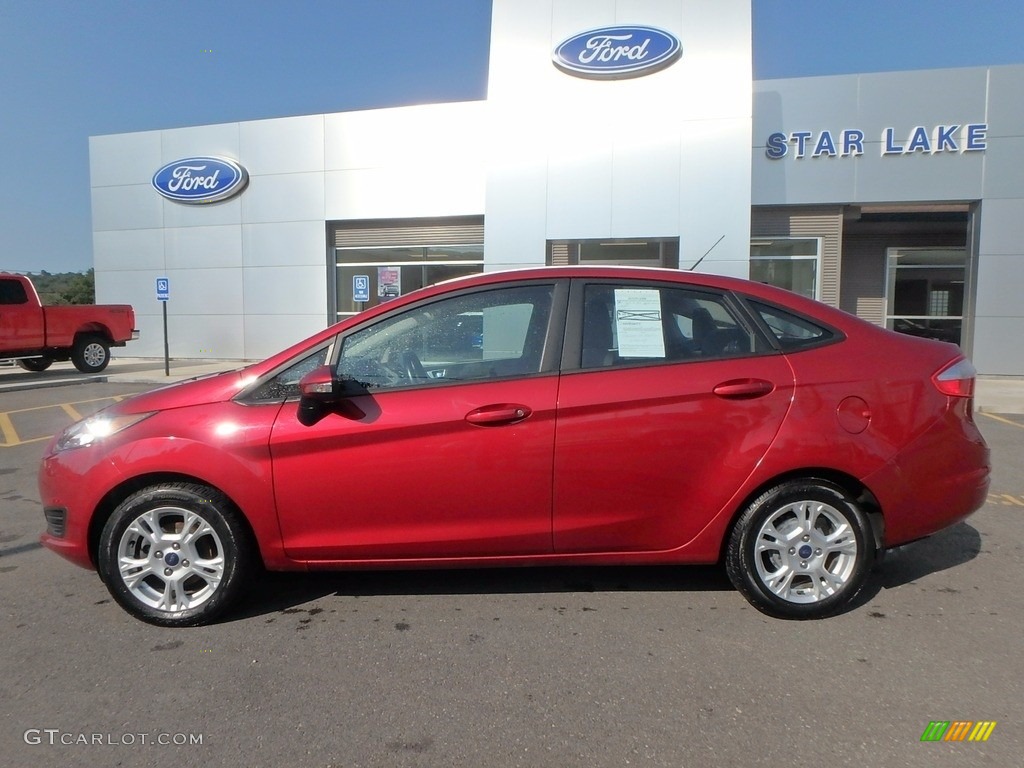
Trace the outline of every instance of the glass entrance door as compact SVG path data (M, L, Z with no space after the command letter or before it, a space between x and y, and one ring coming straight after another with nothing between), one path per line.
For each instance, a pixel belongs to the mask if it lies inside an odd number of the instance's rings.
M902 333L961 344L966 274L966 248L890 248L887 252L887 327Z
M461 276L481 272L483 268L483 244L411 247L340 247L335 249L335 285L338 320L424 286Z

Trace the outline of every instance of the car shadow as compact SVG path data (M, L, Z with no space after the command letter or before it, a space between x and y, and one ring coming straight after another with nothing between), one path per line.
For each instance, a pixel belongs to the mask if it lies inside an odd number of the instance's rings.
M609 592L704 592L731 591L733 587L721 566L577 566L479 569L319 572L310 573L268 572L260 574L239 606L222 618L220 622L234 622L277 613L323 598L335 597L546 594ZM905 586L925 576L953 568L974 559L981 551L981 537L978 531L966 523L960 523L927 539L889 551L873 571L866 586L842 613L854 612L876 598L883 590Z
M691 592L730 591L732 587L723 569L716 566L624 566L620 567L577 566L573 567L545 567L441 570L359 571L305 573L268 572L261 574L238 608L221 619L226 623L280 612L325 597L423 596L464 595L551 594L609 592Z
M881 561L875 567L867 585L847 609L853 611L874 599L884 590L897 588L913 583L926 576L954 568L975 559L982 551L982 540L979 531L965 522L961 522L928 538L887 551Z

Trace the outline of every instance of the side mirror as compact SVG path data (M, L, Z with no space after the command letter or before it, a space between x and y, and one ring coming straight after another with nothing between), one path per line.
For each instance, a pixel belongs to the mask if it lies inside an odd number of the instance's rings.
M358 420L366 417L366 412L355 403L352 398L368 394L366 387L353 380L336 378L331 366L320 366L302 377L299 383L300 399L297 414L298 421L305 426L312 426L321 420L330 413L336 413L348 419Z
M308 399L321 403L329 403L336 402L339 398L339 383L335 377L331 367L325 365L317 368L303 376L299 383L300 396L304 400Z
M299 383L300 399L297 415L298 421L305 426L312 426L325 417L330 410L330 406L339 400L337 393L338 385L330 366L320 366L302 377Z

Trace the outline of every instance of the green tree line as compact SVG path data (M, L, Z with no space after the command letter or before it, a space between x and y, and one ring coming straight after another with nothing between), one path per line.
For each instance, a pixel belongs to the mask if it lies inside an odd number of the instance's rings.
M28 273L27 275L33 282L43 305L82 304L95 304L95 291L94 270L90 269L86 272L50 273L44 270L38 273Z

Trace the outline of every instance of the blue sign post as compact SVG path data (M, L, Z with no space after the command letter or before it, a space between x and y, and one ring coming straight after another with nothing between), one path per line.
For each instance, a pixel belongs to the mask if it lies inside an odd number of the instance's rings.
M167 304L169 300L169 278L165 277L158 277L156 280L156 299L161 302L162 308L164 340L165 362L165 376L169 376L169 351L168 334L167 311Z
M370 279L368 275L355 275L353 278L353 301L363 303L370 301Z

